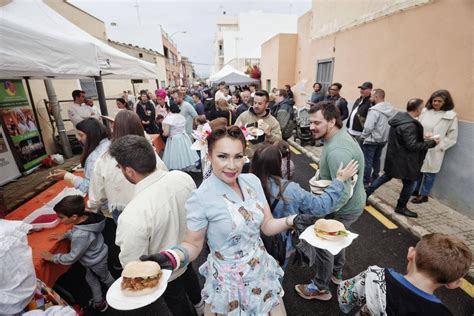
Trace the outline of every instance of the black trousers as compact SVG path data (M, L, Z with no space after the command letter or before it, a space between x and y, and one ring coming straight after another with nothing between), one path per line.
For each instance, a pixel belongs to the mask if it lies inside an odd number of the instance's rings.
M128 311L120 311L112 310L112 315L123 316L152 316L169 315L167 308L173 316L191 316L195 314L188 301L186 294L185 286L186 278L181 275L180 277L168 283L167 289L159 299L152 303L139 309Z

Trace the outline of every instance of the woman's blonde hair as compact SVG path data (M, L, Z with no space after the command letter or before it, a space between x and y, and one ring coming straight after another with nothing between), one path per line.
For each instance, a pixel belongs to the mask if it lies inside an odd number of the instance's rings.
M227 101L225 99L221 98L216 101L216 106L218 110L223 111L227 111L229 110L229 106Z

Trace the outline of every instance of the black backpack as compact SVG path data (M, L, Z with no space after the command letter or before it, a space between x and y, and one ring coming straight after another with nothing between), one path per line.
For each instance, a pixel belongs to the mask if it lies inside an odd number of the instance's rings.
M260 235L266 249L269 254L278 262L280 266L283 266L286 258L286 242L282 237L281 233L271 236L266 236L261 231ZM272 214L279 201L279 199L275 199L270 207ZM282 194L285 190L290 181L286 181L282 187Z

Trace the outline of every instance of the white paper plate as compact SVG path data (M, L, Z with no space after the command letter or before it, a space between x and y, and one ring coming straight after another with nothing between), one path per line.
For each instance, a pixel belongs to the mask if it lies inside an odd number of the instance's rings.
M255 137L256 137L260 136L264 134L264 131L261 129L254 127L248 127L247 129L247 133L252 136ZM257 131L256 134L251 133L251 131L255 131L255 130Z
M120 310L132 310L137 309L150 304L157 300L165 291L167 287L168 281L171 275L172 271L170 270L162 270L162 276L159 282L158 286L154 292L146 295L140 296L125 296L122 291L121 288L122 277L116 280L108 290L107 292L106 299L108 304L115 309Z
M311 245L317 248L323 249L329 251L332 255L336 255L343 249L347 247L351 244L354 239L358 237L358 234L353 233L348 231L349 235L347 237L341 238L338 240L327 240L316 236L314 232L314 225L310 225L312 226L307 227L304 232L300 235L300 239L307 241Z

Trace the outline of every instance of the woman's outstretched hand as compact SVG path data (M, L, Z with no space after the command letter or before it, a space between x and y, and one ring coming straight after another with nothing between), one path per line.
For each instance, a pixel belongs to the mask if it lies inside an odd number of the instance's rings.
M359 165L357 161L355 160L351 160L343 169L343 164L341 161L339 168L337 172L337 179L344 182L345 181L353 177L357 173Z

